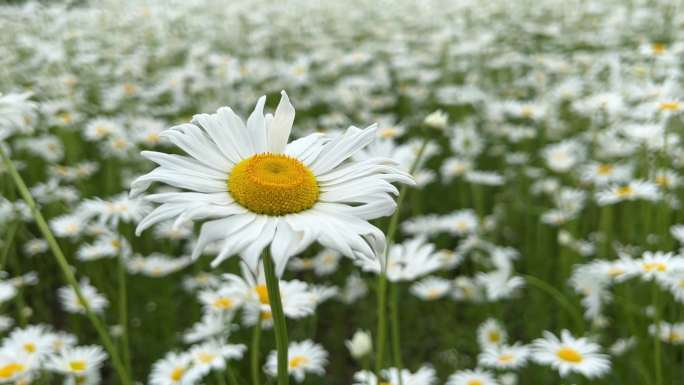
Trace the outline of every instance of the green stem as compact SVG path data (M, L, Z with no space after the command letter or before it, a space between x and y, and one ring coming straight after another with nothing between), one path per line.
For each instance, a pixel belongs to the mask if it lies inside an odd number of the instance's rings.
M261 313L257 322L254 326L252 337L251 347L250 352L251 370L252 380L252 385L260 385L259 375L260 369L259 361L260 351L260 345L262 325Z
M577 310L565 297L560 291L540 279L530 275L523 275L527 283L544 291L551 296L570 314L574 321L577 329L581 334L584 329L584 324L582 316Z
M277 353L277 376L279 385L289 385L288 360L288 343L287 328L280 295L279 280L276 274L275 269L274 262L268 250L266 250L263 257L263 262L270 305L273 318L275 336Z
M68 262L44 218L38 209L36 204L21 176L19 174L11 159L6 154L0 145L0 156L4 163L14 182L15 186L30 209L38 227L43 236L46 240L62 272L66 281L73 289L79 301L83 306L88 318L96 330L103 345L109 355L122 385L130 385L131 383L129 376L121 360L117 350L107 330L102 322L90 307L86 299L81 292L80 287Z
M217 382L218 385L226 385L225 379L220 371L215 371L214 374L216 378Z
M3 250L1 255L0 253L0 270L3 270L5 267L6 261L13 244L16 233L19 226L19 222L15 220L11 224L8 232L3 244Z
M228 379L228 383L231 385L239 385L239 383L236 378L229 361L226 361L226 370Z
M654 360L655 382L656 385L662 385L662 371L661 352L660 329L660 323L661 317L659 299L659 289L655 280L652 284L652 301L654 308L654 320L655 324L654 343Z
M397 201L397 206L390 220L386 236L386 244L380 273L378 277L377 290L378 301L377 314L378 323L377 324L376 349L375 366L375 376L380 379L383 365L385 345L387 331L386 306L387 284L386 269L389 252L391 246L399 223L401 209L406 198L409 185L402 185ZM413 163L409 171L410 175L415 172L429 140L425 137Z
M125 366L128 373L131 373L130 350L128 332L128 316L127 293L125 261L124 254L120 252L118 256L118 288L119 294L118 298L119 308L119 324L122 329L122 333L120 338L122 349L122 358Z
M390 283L390 309L391 325L392 341L394 365L399 373L400 373L403 367L401 355L400 336L400 324L398 308L399 308L399 300L398 296L399 288L399 282ZM403 376L399 375L399 385L403 385Z

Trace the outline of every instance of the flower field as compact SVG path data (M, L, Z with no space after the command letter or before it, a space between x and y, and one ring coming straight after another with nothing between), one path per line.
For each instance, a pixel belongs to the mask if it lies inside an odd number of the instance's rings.
M138 385L548 385L684 385L684 147L684 4L677 0L523 0L329 1L108 0L47 2L15 1L0 5L0 325L0 384Z

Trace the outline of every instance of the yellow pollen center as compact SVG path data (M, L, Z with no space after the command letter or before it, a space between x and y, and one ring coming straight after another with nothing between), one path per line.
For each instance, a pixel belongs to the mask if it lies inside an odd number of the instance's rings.
M267 286L263 284L256 286L254 290L258 296L260 303L264 305L268 305L270 304Z
M574 349L569 347L563 347L558 350L556 354L558 358L564 361L572 363L578 363L582 362L583 358L581 353Z
M470 379L469 381L468 379L467 385L484 385L483 382L478 379Z
M72 371L79 372L84 371L86 368L86 362L83 360L77 360L73 361L69 361L69 367Z
M265 153L255 155L242 161L235 166L231 173L227 183L230 194L239 204L255 213L276 216L300 212L311 208L319 198L319 188L314 175L306 166L296 159L285 155Z
M171 373L170 378L175 382L177 382L181 380L184 374L185 370L184 368L180 367L176 367Z
M631 186L622 186L617 189L616 195L620 198L625 198L631 196L634 192Z
M664 101L659 104L659 109L662 111L679 111L681 108L681 103L678 101Z
M295 369L303 365L307 364L310 360L306 357L302 356L296 356L289 360L289 367L293 369Z
M200 352L197 357L199 361L205 364L211 363L214 359L217 356L215 355L210 353L204 352Z
M654 54L662 54L666 52L667 46L663 43L653 43L651 47Z
M597 174L603 176L609 175L611 174L613 170L613 166L609 164L600 164L597 168Z
M233 302L230 298L222 297L217 299L216 299L213 304L214 307L218 309L225 310L229 309L233 307Z
M35 344L31 343L28 343L24 344L24 350L30 353L34 353L36 350Z
M655 177L655 181L657 185L658 185L661 187L669 187L671 183L669 178L665 175L659 175Z
M0 368L0 379L7 379L24 370L24 365L17 363L11 363L1 367Z
M489 341L493 343L497 343L501 341L501 337L499 333L496 331L492 331L488 333L488 337Z
M502 354L498 357L498 361L503 364L507 364L513 361L513 357L514 358L512 354Z
M665 272L667 269L667 265L661 262L647 262L642 265L642 269L646 272L654 272L652 271Z

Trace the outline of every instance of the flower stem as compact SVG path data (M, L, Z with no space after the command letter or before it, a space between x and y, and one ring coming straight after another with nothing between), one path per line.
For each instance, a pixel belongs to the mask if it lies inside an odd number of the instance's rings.
M122 351L122 359L128 373L131 373L130 350L128 332L128 316L127 293L126 279L125 260L123 253L121 251L118 256L118 297L119 325L122 329L120 338Z
M652 301L654 309L654 321L655 325L654 342L654 361L655 381L655 385L662 385L662 372L661 351L660 330L661 324L660 326L661 319L659 299L659 289L657 283L654 281L652 285Z
M265 251L263 258L263 262L270 305L273 318L277 353L277 376L279 385L289 385L288 360L288 343L287 328L280 295L279 280L276 274L275 269L274 262L269 252Z
M250 359L251 361L251 365L252 385L260 385L259 378L259 369L260 344L261 336L262 324L261 313L257 322L254 326L252 337L251 347L250 351L251 355Z
M41 233L46 240L63 274L66 281L73 289L79 301L83 306L88 318L95 328L104 347L108 352L117 374L122 385L131 385L128 373L123 365L117 350L107 330L102 322L90 307L86 299L83 295L77 282L71 267L68 263L66 258L43 216L40 212L23 179L19 174L11 159L7 156L0 145L0 156L12 178L17 189L29 208Z
M390 220L386 236L386 245L381 266L381 270L378 277L377 290L378 301L377 316L376 354L375 361L375 374L379 380L383 365L385 345L387 330L386 308L387 282L386 269L390 246L392 245L399 222L401 210L407 194L409 185L402 185L397 201L397 207ZM410 175L415 172L429 140L425 137L413 163L409 171Z
M393 356L394 364L398 372L400 373L403 367L401 355L400 336L400 324L398 307L399 309L399 300L398 296L399 286L399 282L390 283L390 310ZM399 375L399 385L403 385L403 376Z
M226 371L228 379L228 383L231 385L239 385L239 383L236 378L229 361L227 361L226 364Z

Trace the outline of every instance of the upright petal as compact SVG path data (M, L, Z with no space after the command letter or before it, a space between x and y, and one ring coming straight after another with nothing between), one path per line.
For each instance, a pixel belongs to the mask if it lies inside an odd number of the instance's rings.
M269 143L269 151L273 153L283 153L287 144L293 124L295 115L295 109L291 104L285 91L281 91L281 98L276 110L275 115L268 129Z

